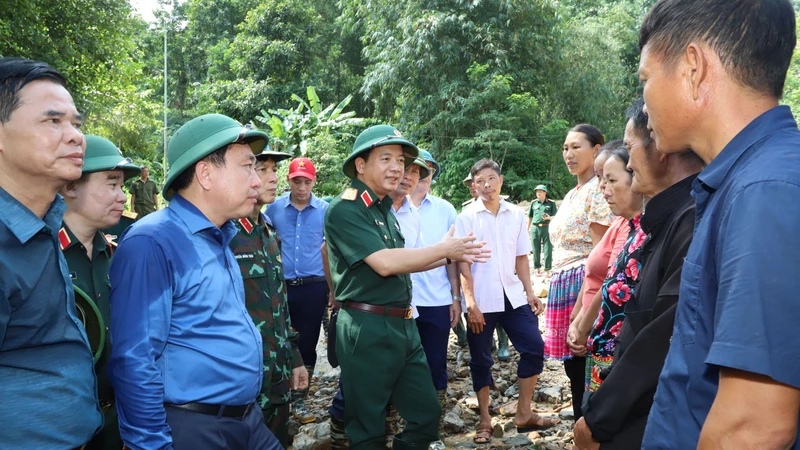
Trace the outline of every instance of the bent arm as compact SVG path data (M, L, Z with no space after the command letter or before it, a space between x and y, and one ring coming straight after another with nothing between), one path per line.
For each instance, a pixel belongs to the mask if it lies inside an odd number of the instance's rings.
M590 223L590 235L592 242L593 247L597 245L605 234L609 227L608 225L604 225L594 222Z
M718 392L701 432L698 450L708 450L738 448L757 448L767 450L791 449L796 439L800 406L800 389L780 383L766 376L727 368L720 368Z
M422 248L413 248L383 249L373 253L364 258L364 262L370 266L375 272L384 277L392 275L426 271L446 264L446 255L444 246L440 244L436 244L431 246Z

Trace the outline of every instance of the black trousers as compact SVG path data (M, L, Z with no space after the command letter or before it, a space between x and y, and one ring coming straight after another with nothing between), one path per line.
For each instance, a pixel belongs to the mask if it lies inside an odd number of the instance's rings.
M582 417L581 406L583 402L583 397L585 389L585 382L586 358L575 356L564 361L564 366L566 374L570 381L570 385L571 389L574 415L575 422Z

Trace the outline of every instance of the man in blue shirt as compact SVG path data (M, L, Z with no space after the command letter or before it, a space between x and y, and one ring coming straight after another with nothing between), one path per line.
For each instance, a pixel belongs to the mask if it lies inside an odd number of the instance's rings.
M448 373L447 366L447 353L450 331L459 320L461 313L460 286L456 264L452 263L430 270L411 274L413 286L413 302L418 313L416 320L417 326L440 403L444 412L446 405ZM419 182L410 195L410 199L418 210L421 225L420 246L424 247L436 244L440 240L439 236L446 234L455 224L457 215L454 206L445 200L430 194L430 186L439 173L439 165L429 151L420 149L420 156L424 161L429 170L429 175L420 178ZM444 443L440 440L433 443L432 448L439 449L444 448ZM443 413L439 425L439 432L442 436Z
M651 132L661 152L674 153L691 149L708 164L692 185L696 206L695 234L685 260L672 340L645 432L643 449L715 449L719 448L800 449L797 439L800 404L800 345L795 335L800 318L798 268L800 264L800 133L788 107L777 105L796 43L794 10L790 0L753 1L749 0L665 0L658 3L645 19L640 32L641 61L639 71Z
M261 337L246 308L242 276L229 244L237 231L232 220L248 215L257 203L260 181L254 170L255 155L265 148L268 137L225 116L209 114L191 120L176 131L166 152L171 167L163 188L163 197L171 201L168 207L139 220L123 234L111 267L111 332L113 347L109 363L109 374L116 393L121 436L129 449L255 450L282 448L265 425L261 410L255 402L262 386L263 358Z
M57 450L81 447L91 439L103 421L97 398L97 385L93 370L93 357L84 328L77 315L74 293L66 261L59 248L58 236L66 206L57 190L81 177L85 144L80 128L82 120L68 91L64 77L47 64L20 58L0 58L0 212L0 341L0 448L11 450L22 449Z
M316 180L316 168L309 158L300 157L292 160L289 166L288 180L290 187L290 192L282 196L269 206L266 213L276 228L281 244L281 256L286 283L291 322L299 334L298 345L304 363L309 374L309 385L316 365L316 346L319 339L322 320L328 300L328 290L324 275L320 250L324 236L323 229L325 212L329 204L311 194ZM316 421L316 417L306 406L304 400L308 393L308 386L306 389L292 392L292 415L302 424Z

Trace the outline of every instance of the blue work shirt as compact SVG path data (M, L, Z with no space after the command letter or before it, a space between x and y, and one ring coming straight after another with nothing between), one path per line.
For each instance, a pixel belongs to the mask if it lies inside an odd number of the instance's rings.
M680 295L671 345L660 379L644 437L643 449L687 449L696 447L702 427L717 393L720 368L729 368L762 375L800 389L800 343L795 336L800 320L800 279L797 275L800 259L800 133L788 107L779 106L763 114L742 130L695 180L692 191L697 203L694 237L683 266ZM800 438L792 448L800 449Z
M323 242L325 213L328 207L328 203L316 197L312 194L309 203L302 211L298 211L290 200L290 193L287 193L268 206L266 213L276 228L281 244L282 262L285 280L317 276L324 276L321 253L321 246Z
M229 245L237 230L230 220L218 229L192 204L176 193L167 208L148 215L133 225L123 234L111 265L111 334L113 346L109 364L109 375L116 394L121 436L130 449L171 449L173 445L163 403L180 404L194 402L221 405L245 405L254 402L261 388L263 365L261 337L246 309L242 275Z
M74 294L65 258L60 250L57 237L66 207L61 196L57 194L43 220L0 187L0 297L0 425L0 447L5 450L20 449L48 450L79 447L90 440L104 421L99 407L93 357L84 328L77 315Z
M421 247L426 247L439 243L451 227L455 225L457 215L454 206L445 200L427 193L418 208L421 224ZM445 265L428 271L411 274L413 286L413 301L415 305L425 307L448 306L453 304L451 287Z

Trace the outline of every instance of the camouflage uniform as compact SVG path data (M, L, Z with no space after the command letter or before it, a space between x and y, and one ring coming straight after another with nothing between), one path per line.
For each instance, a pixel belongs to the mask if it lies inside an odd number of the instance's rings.
M288 447L288 413L293 369L304 365L296 343L298 334L291 326L285 285L281 261L281 254L277 233L263 214L258 224L247 217L236 221L238 232L231 242L230 246L240 267L244 283L247 310L262 336L264 356L264 373L262 390L258 400L264 414L265 422L284 446Z

